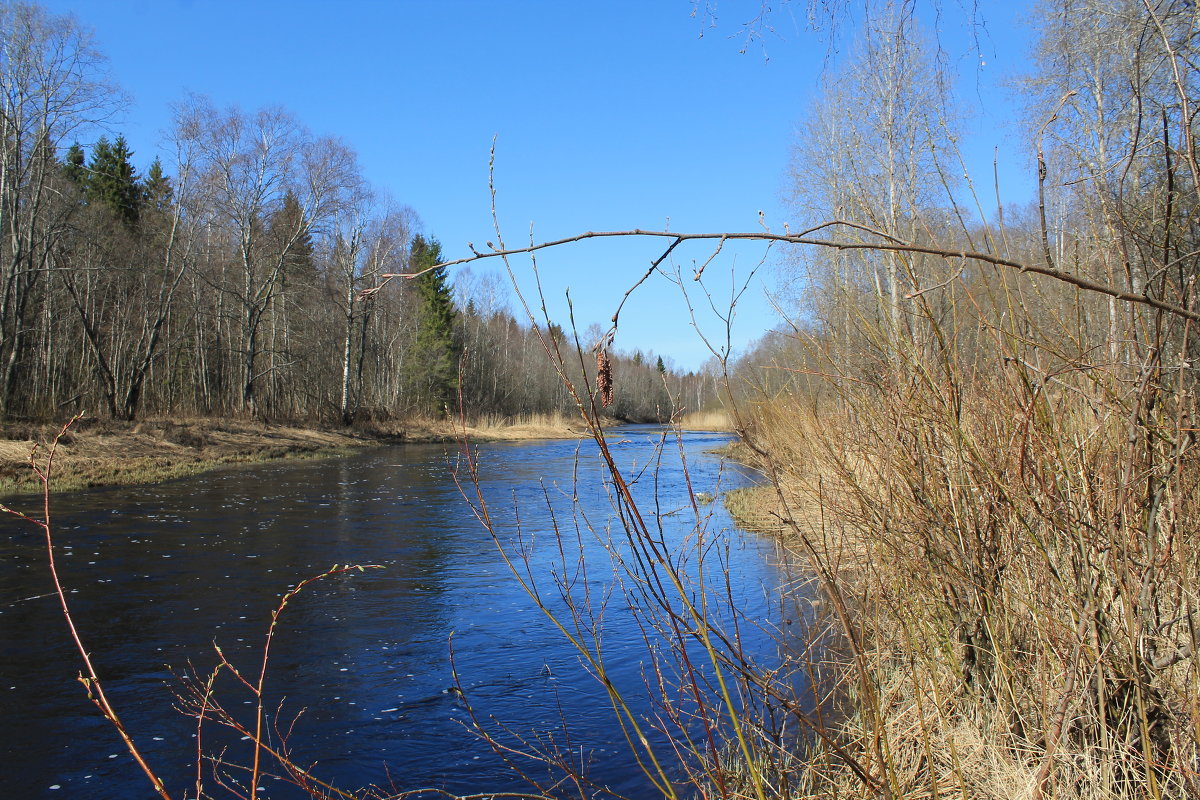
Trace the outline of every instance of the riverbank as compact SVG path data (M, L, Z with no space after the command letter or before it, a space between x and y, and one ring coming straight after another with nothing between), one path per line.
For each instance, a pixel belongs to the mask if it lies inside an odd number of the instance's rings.
M587 433L579 421L560 416L537 416L528 418L485 420L465 426L450 420L406 420L352 428L278 425L249 420L195 418L150 420L134 423L89 419L80 420L61 438L54 463L52 490L69 491L99 486L153 483L202 472L225 464L256 462L290 458L316 458L344 454L363 447L419 442L489 441L580 438ZM36 444L41 454L59 431L59 426L31 423L10 423L0 426L0 496L38 491L40 487L28 461Z
M814 671L832 682L827 696L838 697L834 720L817 720L822 740L767 767L788 774L809 796L873 796L885 785L896 796L1111 798L1197 796L1194 778L1197 680L1194 617L1197 555L1196 521L1200 506L1200 475L1186 435L1192 407L1181 402L1135 438L1122 414L1097 414L1087 392L1060 390L1038 408L1017 383L956 386L953 395L940 384L915 384L904 392L855 384L833 402L783 398L756 407L750 427L752 447L735 445L733 456L771 475L772 484L726 493L724 503L740 527L778 536L781 546L809 564L820 585L821 622L812 636L844 643L841 650L822 647ZM1143 463L1158 469L1154 484L1126 465Z
M732 418L726 412L719 410L715 411L704 411L687 413L679 419L678 424L681 430L688 431L723 432L733 432L735 428Z

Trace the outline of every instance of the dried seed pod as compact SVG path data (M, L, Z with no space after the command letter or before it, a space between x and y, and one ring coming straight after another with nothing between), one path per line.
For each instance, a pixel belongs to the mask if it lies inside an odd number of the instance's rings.
M607 407L613 404L613 389L612 368L607 352L602 349L597 352L597 388L600 393L602 406Z

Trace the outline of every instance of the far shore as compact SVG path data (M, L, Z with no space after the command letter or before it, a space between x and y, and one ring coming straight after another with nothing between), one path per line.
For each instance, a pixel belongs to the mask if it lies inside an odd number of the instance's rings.
M147 484L195 474L226 464L343 455L365 447L407 443L471 442L582 438L588 434L581 420L557 416L537 416L519 420L496 420L465 425L453 420L407 420L353 427L271 424L255 420L210 418L154 419L132 423L84 418L72 425L58 443L51 476L51 491L69 491L101 486ZM30 465L31 452L39 465L44 465L47 448L61 428L50 424L11 422L0 426L0 496L40 492L42 487Z
M495 418L462 424L459 420L410 419L352 426L273 424L251 419L209 418L156 418L132 423L84 417L69 428L58 443L51 476L51 491L62 492L102 486L148 484L199 473L227 464L343 455L365 447L407 443L474 442L585 438L589 433L581 418L558 415L531 415L520 418ZM0 497L40 492L42 488L30 464L31 452L42 466L49 446L62 427L48 423L10 422L0 424ZM683 430L729 430L724 416L711 413L685 416L680 425Z

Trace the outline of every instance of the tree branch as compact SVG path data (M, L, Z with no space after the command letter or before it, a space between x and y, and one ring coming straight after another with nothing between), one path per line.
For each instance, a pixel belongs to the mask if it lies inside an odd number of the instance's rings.
M518 248L494 248L489 252L480 252L468 257L447 261L417 272L383 274L379 285L365 290L358 295L361 300L373 295L395 278L412 279L434 269L465 264L492 258L526 254L591 239L639 237L667 238L674 241L668 252L683 242L713 240L729 241L734 240L772 242L828 248L843 251L874 251L921 254L944 258L969 260L1046 276L1084 290L1155 308L1182 318L1200 322L1200 313L1149 295L1125 291L1054 266L1030 264L988 253L907 243L888 236L888 242L848 242L810 237L805 234L779 234L767 232L717 232L685 233L639 229L619 231L589 231L569 237L534 244ZM814 230L843 223L830 222L809 230Z

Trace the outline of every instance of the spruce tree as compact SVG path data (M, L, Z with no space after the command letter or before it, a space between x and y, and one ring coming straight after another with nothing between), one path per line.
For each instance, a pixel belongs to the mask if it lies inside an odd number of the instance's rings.
M269 237L284 258L282 278L285 285L314 281L316 273L315 258L315 248L309 227L304 218L304 212L295 194L290 190L285 194L281 207L271 217L269 225Z
M89 204L106 207L119 219L131 226L137 223L141 205L142 191L130 159L132 155L123 136L119 136L111 144L106 137L101 137L94 146L87 176L86 193Z
M63 173L71 182L82 188L86 184L87 172L85 165L86 159L84 151L77 141L69 148L64 160Z
M413 372L412 376L418 396L427 409L436 413L455 406L458 386L458 362L461 349L455 337L456 312L445 267L426 272L414 280L418 303L418 325L412 358ZM412 241L410 253L410 269L415 272L437 265L442 259L440 242L417 234Z
M160 160L156 157L149 168L145 179L142 185L142 195L141 204L143 208L161 212L170 209L174 191L169 178L165 174Z

